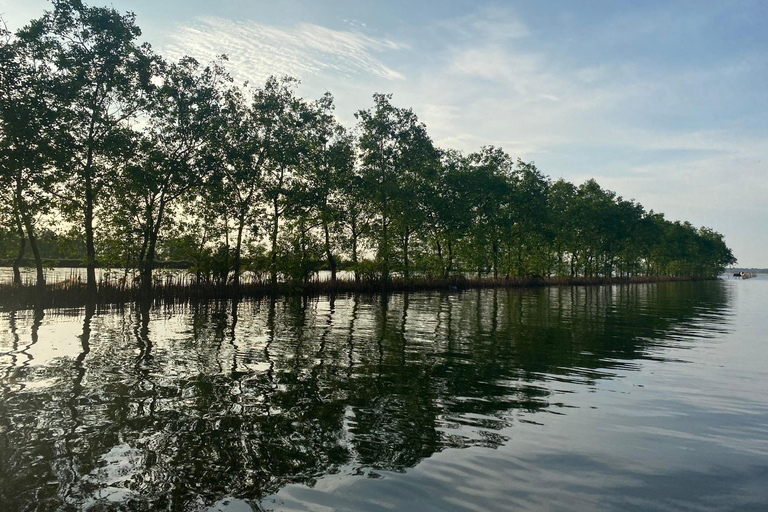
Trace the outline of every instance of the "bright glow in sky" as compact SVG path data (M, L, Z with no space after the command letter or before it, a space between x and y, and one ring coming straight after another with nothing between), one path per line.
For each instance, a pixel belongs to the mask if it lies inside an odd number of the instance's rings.
M368 0L323 2L313 0L253 1L112 0L114 8L135 11L146 41L167 58L189 54L205 62L222 53L229 55L229 70L237 79L258 83L271 74L289 74L301 79L300 94L311 99L328 90L334 94L340 119L351 126L355 110L371 107L373 92L391 92L396 106L413 107L438 145L472 152L487 144L501 146L513 156L534 161L545 174L579 183L594 176L601 185L673 219L709 226L724 234L741 266L768 267L768 21L768 9L763 1L621 1L609 0L522 2ZM0 13L12 30L43 13L49 4L39 0L0 0Z

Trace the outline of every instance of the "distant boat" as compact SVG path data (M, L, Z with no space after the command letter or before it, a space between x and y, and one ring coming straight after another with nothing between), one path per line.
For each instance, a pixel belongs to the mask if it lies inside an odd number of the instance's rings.
M757 275L758 274L754 273L737 272L733 274L733 277L745 279L753 278L757 276Z

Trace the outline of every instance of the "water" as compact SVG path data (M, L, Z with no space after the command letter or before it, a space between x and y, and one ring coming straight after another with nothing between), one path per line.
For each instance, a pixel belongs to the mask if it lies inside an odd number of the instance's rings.
M147 314L135 308L4 313L0 318L0 510L407 510L422 511L580 510L767 510L768 498L768 349L766 345L768 278L754 279L688 283L432 293L242 302L234 312L232 302L158 308Z
M87 270L83 267L55 267L44 269L44 276L47 284L54 284L67 281L85 283L87 279ZM160 281L189 282L194 279L194 273L184 269L175 269L162 268L153 270L153 277ZM114 281L127 278L129 283L138 280L138 271L130 270L126 273L125 269L109 269L97 268L95 270L97 283L103 280ZM26 284L34 284L36 280L36 269L32 267L21 267L20 271L22 282ZM241 277L242 282L255 281L264 281L268 279L268 275L248 271L244 271ZM9 284L13 282L13 267L0 267L0 284ZM319 271L313 275L313 279L320 281L331 280L331 271ZM353 272L347 271L338 271L337 278L350 280L354 278Z
M52 284L67 281L79 281L85 283L87 277L86 268L82 267L55 267L53 268L44 268L44 276L47 284ZM120 269L113 270L97 268L96 273L97 282L106 279L118 279L124 276L124 270ZM20 272L23 283L32 284L36 283L36 269L33 267L21 267ZM10 284L13 280L13 271L12 267L4 267L0 266L0 284ZM163 269L158 272L166 271L167 270Z

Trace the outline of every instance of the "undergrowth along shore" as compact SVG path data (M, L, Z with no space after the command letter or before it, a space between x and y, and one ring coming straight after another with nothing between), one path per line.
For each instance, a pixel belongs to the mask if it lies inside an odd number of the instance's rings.
M166 282L154 286L148 299L153 302L182 302L203 300L260 298L272 296L309 296L360 293L373 294L396 292L439 291L453 292L472 289L495 288L529 288L551 286L586 286L708 280L717 279L713 277L681 276L633 276L629 277L534 277L478 278L455 277L447 279L427 278L394 278L387 282L363 280L357 283L353 280L313 281L303 285L281 283L274 287L267 283L244 283L237 287L232 285L196 284ZM100 283L95 298L89 295L84 283L66 281L48 285L42 290L31 284L16 286L9 284L0 284L0 311L7 311L32 308L63 308L80 307L93 302L104 305L123 304L136 301L147 300L139 288L127 286L108 281Z

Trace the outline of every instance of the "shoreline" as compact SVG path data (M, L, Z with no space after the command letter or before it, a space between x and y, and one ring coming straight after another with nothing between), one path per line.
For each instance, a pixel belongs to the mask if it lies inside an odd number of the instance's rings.
M0 312L30 309L51 309L81 307L90 304L109 306L138 302L151 303L180 303L193 301L258 299L267 297L314 296L325 296L357 294L376 294L430 291L458 292L476 289L507 288L534 288L568 286L599 286L694 281L714 280L718 277L693 276L572 277L550 277L473 278L457 277L445 279L439 278L394 278L386 283L374 280L337 280L335 284L330 281L312 281L303 285L280 283L274 288L268 283L243 283L238 288L232 285L202 284L204 285L166 283L154 286L150 298L142 297L139 287L128 287L109 282L100 283L95 298L88 296L85 285L81 283L64 282L48 285L41 293L35 284L27 284L17 287L10 284L0 284Z

